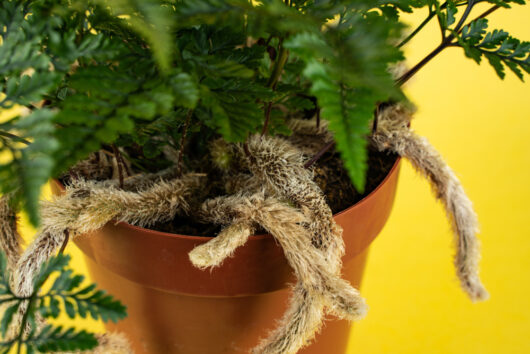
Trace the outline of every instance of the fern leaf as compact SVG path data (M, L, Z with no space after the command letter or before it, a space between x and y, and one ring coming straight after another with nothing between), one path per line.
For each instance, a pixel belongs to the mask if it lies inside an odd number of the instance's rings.
M130 28L142 36L150 46L161 70L167 72L171 66L172 51L174 42L170 35L174 22L174 18L172 17L170 5L164 1L158 0L98 0L104 7L109 9L110 13L114 16L122 18L124 23L128 24Z
M522 81L524 81L524 72L530 73L530 42L523 42L511 36L505 31L496 29L487 33L488 24L488 20L483 18L473 21L468 25L464 27L461 35L457 39L458 43L464 50L467 56L480 63L482 56L485 56L490 64L501 79L505 78L505 67L507 67Z
M39 220L38 203L41 187L50 178L54 163L53 155L58 146L57 142L53 137L54 127L52 123L54 114L51 110L42 109L33 112L28 116L13 120L0 126L0 130L15 132L19 138L30 139L28 147L0 135L0 143L11 151L11 160L7 163L0 166L0 178L2 182L2 193L16 192L15 199L22 203L23 208L28 212L29 219L33 225L38 225Z
M88 350L95 348L98 344L98 342L94 335L83 330L77 331L73 328L69 328L65 330L60 326L56 327L50 325L46 325L39 333L28 338L25 344L33 349L43 353Z

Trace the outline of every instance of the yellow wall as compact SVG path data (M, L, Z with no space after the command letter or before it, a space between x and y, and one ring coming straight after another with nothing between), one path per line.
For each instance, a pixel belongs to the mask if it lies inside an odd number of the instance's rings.
M457 173L474 203L481 221L483 250L482 272L484 281L492 296L487 303L471 304L459 288L452 266L451 234L441 206L434 201L426 182L415 174L408 163L404 163L394 211L384 231L374 243L369 260L362 291L370 306L368 317L356 325L352 338L351 353L530 353L530 284L530 225L530 189L527 184L530 180L530 86L520 83L510 72L504 82L498 79L491 68L486 65L480 67L463 56L460 49L449 49L420 72L407 86L407 92L419 108L413 126L421 134L427 136ZM499 10L490 18L493 26L507 30L520 38L530 39L530 5L509 11ZM416 62L431 50L439 39L437 27L432 26L407 46L411 64ZM78 250L72 245L67 249L74 259L73 264L76 271L84 272L85 268ZM92 321L78 321L75 325L100 331L101 325ZM418 23L421 17L410 17L411 24Z
M460 290L452 265L451 233L442 208L433 198L427 183L414 172L408 163L404 163L393 213L383 232L372 246L362 291L370 307L367 318L355 325L351 353L361 354L394 353L530 353L530 177L530 85L522 83L509 72L505 81L499 80L487 63L480 67L465 57L460 49L451 48L427 65L407 86L407 92L419 109L412 126L419 133L427 137L456 172L472 200L479 216L483 254L481 265L483 280L491 295L489 302L472 304ZM504 29L518 37L530 40L530 6L517 6L511 10L499 10L491 16L490 27ZM415 63L435 47L440 36L434 20L427 32L415 39L407 46L411 64ZM410 23L418 23L421 17L415 16Z

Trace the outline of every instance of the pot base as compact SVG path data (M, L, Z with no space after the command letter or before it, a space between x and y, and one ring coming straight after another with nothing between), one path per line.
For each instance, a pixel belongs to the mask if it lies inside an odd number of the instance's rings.
M97 264L89 257L85 257L92 278L97 279L99 287L106 290L111 294L120 294L120 300L128 307L128 317L116 324L111 323L107 324L107 330L126 333L136 354L245 354L258 343L261 338L274 328L276 322L286 310L290 289L281 290L257 295L230 297L215 297L180 295L142 286L110 272ZM351 322L330 318L324 325L322 330L311 344L300 351L300 354L345 354L351 327ZM367 248L362 252L351 259L343 266L343 276L357 288L360 286L368 252Z

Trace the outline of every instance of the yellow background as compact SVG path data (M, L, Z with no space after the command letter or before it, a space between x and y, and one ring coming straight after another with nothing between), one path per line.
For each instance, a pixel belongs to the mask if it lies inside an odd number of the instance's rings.
M406 91L419 108L413 126L415 130L429 139L459 176L479 215L483 248L482 276L492 298L486 303L472 304L460 290L452 265L451 233L442 208L434 199L425 180L416 175L407 162L403 164L396 202L388 224L373 245L369 259L362 290L371 308L367 318L356 324L349 353L530 353L530 227L528 222L530 217L530 86L522 83L509 72L505 81L499 80L487 63L480 67L465 57L460 49L450 48L433 60L408 84ZM504 29L520 38L530 39L530 6L517 6L512 10L499 10L490 17L491 27ZM406 46L411 65L418 61L437 45L440 35L434 21L425 31ZM73 256L73 267L80 272L86 272L80 253L73 245L66 250ZM79 322L75 325L101 331L101 324L90 321ZM418 24L424 14L406 17L411 25Z

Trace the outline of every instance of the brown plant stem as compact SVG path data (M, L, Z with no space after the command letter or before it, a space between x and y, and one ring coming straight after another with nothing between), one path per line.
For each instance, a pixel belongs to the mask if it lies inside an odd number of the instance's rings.
M176 172L177 177L181 177L182 175L182 165L184 146L186 142L186 137L189 127L193 113L193 109L190 109L187 114L180 141L180 148L178 154L178 159L177 163Z
M320 150L308 161L304 164L304 167L307 168L311 167L314 163L320 159L326 152L334 146L335 142L334 140L333 140L329 142Z
M396 80L396 86L401 86L409 80L413 76L424 66L432 59L450 44L445 41L443 42L430 53L423 59L412 68Z
M69 230L64 230L64 233L65 237L60 249L58 253L59 254L63 254L69 241L70 236L69 234Z
M434 12L429 12L429 14L427 18L411 33L397 45L397 48L400 48L410 41L416 34L422 30L424 26L428 24L433 17L434 17L436 13Z
M279 47L279 53L273 68L272 73L267 83L267 87L271 88L274 91L279 80L285 64L287 61L288 56L288 52L283 45L283 38L280 38ZM268 131L268 129L272 107L272 102L267 102L265 112L265 117L264 124L261 135L265 135Z
M474 0L469 0L468 4L462 16L451 34L444 39L442 41L438 47L437 47L416 65L396 80L396 86L401 86L409 80L413 76L424 66L437 55L446 48L453 45L453 39L455 39L455 33L460 33L466 20L468 17L472 9L477 2ZM481 18L486 16L495 11L494 7L490 9L481 15L476 19Z
M473 19L471 22L476 21L476 20L484 18L488 16L492 13L500 8L500 6L499 5L495 5L493 6L484 12L480 15ZM462 28L460 29L459 29L458 33L460 33L462 32Z
M248 140L243 143L243 147L245 154L247 157L251 156L251 153L249 147Z
M113 150L117 165L119 178L119 184L120 188L123 188L124 184L124 179L123 172L120 159L120 154L118 148L117 149L116 145L112 144L111 146Z
M270 117L272 109L272 102L268 102L266 105L265 112L265 116L264 125L261 134L262 136L268 133L268 126L270 121Z

